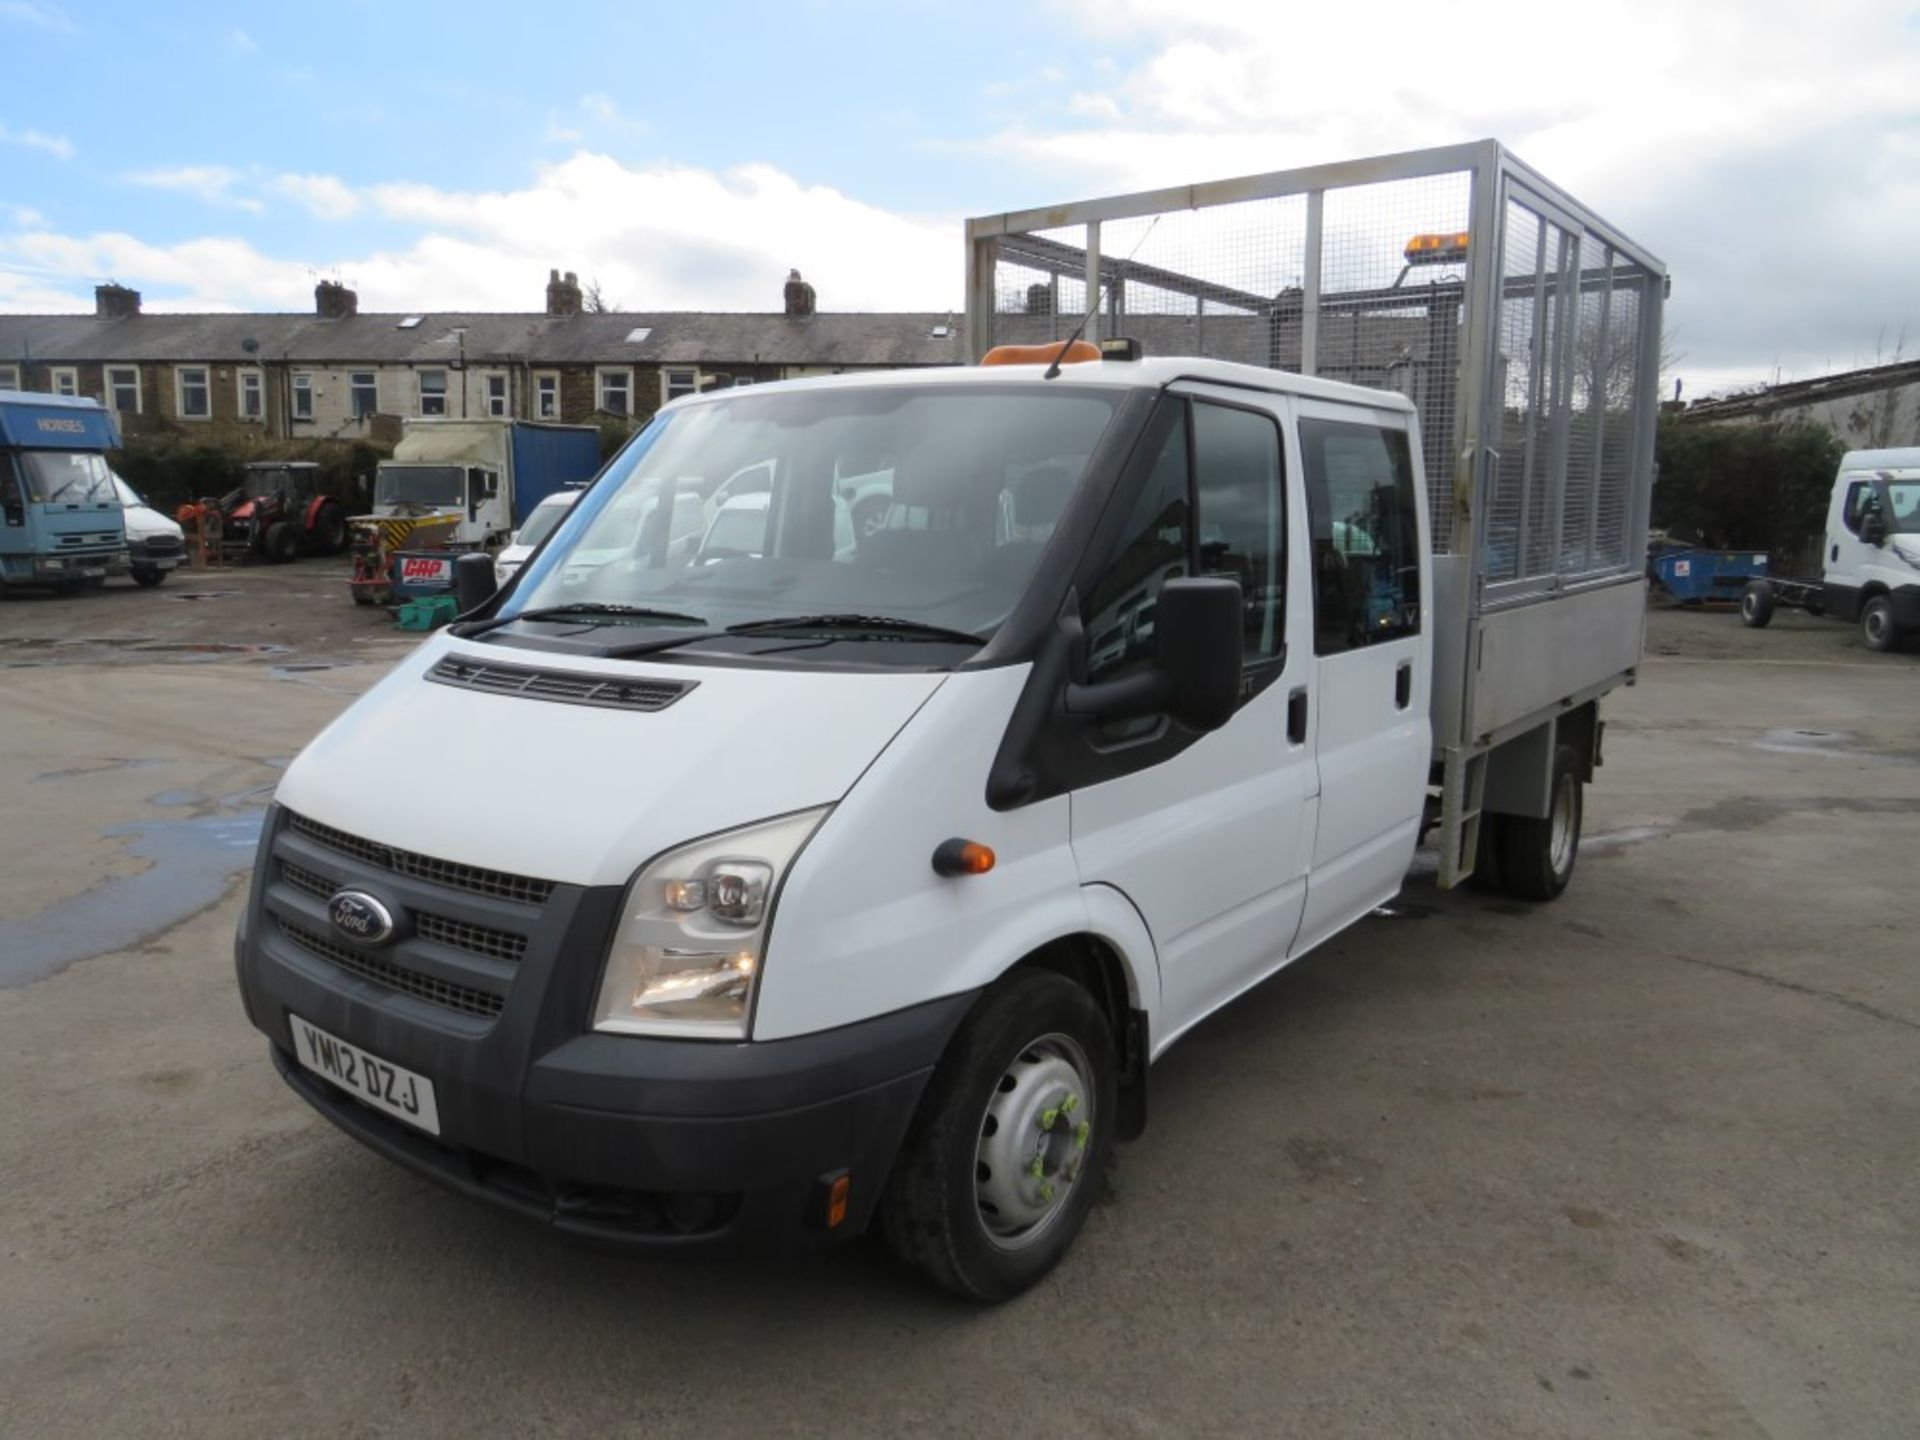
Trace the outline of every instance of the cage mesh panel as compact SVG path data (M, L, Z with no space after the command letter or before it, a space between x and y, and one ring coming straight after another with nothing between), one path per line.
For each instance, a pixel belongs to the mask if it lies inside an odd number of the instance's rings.
M1405 258L1406 243L1416 234L1466 232L1470 222L1470 176L1460 172L1330 189L1325 194L1322 221L1317 373L1323 377L1404 394L1418 410L1434 549L1441 554L1451 549L1454 513L1453 458L1460 433L1456 408L1465 290L1465 263L1409 266Z
M1605 411L1612 384L1612 341L1607 326L1608 251L1600 242L1589 239L1582 244L1575 302L1572 387L1564 505L1562 514L1559 567L1562 573L1578 575L1595 567L1594 526L1598 496L1597 485Z
M1534 356L1532 427L1521 521L1520 572L1521 579L1535 579L1552 574L1555 557L1555 511L1564 465L1562 425L1564 417L1568 363L1564 343L1563 328L1566 275L1567 234L1559 225L1547 222L1541 262L1545 278L1535 319L1539 334Z
M1085 282L1086 226L1072 226L1029 234L998 237L994 246L994 328L987 344L1027 344L1066 340L1089 304Z
M1536 401L1535 342L1536 297L1541 223L1534 213L1516 204L1508 204L1504 231L1496 339L1496 373L1500 380L1500 420L1486 508L1484 575L1489 582L1511 581L1520 575L1520 536L1530 440L1533 433Z
M1609 305L1609 350L1608 393L1602 420L1602 445L1598 477L1593 564L1595 569L1613 570L1630 568L1628 518L1640 417L1637 409L1645 310L1643 300L1650 274L1623 257L1614 257Z

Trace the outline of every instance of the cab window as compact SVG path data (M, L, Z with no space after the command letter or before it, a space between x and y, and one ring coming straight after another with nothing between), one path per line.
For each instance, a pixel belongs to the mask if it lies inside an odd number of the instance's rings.
M1843 521L1849 531L1856 535L1860 534L1865 517L1877 508L1878 499L1872 484L1866 481L1855 481L1848 487L1843 510Z
M1308 419L1299 424L1310 521L1314 575L1316 654L1326 656L1419 633L1420 622L1418 515L1409 446L1405 433L1365 424Z
M1081 614L1088 644L1088 679L1094 682L1119 678L1150 666L1154 659L1154 624L1159 588L1169 579L1192 574L1227 575L1240 583L1243 599L1245 661L1251 669L1280 658L1284 650L1285 514L1280 437L1275 419L1264 413L1200 401L1183 402L1132 509L1118 553L1103 578L1090 590Z
M0 520L11 526L23 526L25 522L25 512L24 497L11 455L0 454Z

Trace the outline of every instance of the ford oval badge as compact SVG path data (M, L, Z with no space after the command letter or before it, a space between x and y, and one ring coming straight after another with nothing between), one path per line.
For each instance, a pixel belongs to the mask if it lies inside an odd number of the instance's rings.
M392 937L395 927L393 915L380 900L364 892L355 890L342 890L335 893L328 902L328 916L334 928L349 939L364 945L381 945Z

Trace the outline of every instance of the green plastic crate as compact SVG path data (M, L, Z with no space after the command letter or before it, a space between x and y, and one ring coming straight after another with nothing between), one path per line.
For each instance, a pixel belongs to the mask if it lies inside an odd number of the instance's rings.
M397 607L396 617L399 628L411 631L429 631L452 620L459 613L455 598L449 595L435 595L408 601Z

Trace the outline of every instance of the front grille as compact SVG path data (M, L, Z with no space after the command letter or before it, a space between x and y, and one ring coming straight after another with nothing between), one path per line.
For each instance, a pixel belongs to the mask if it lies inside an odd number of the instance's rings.
M498 1016L504 1005L503 996L452 983L427 975L402 969L383 960L329 940L283 918L278 921L284 937L307 952L353 974L415 998L463 1013L490 1019Z
M120 537L111 532L87 534L74 533L60 536L57 541L58 548L98 547L102 546L117 547L120 542Z
M179 538L169 535L149 537L136 543L136 547L148 556L162 557L184 553L184 542Z
M414 931L423 939L485 957L510 962L519 962L528 944L526 936L428 913L416 913L413 917ZM280 877L289 885L324 901L329 900L342 887L329 879L294 863L282 860L280 864Z
M550 898L555 883L427 857L357 837L289 812L289 829L312 842L369 865L417 880L529 905L542 905Z
M429 681L487 692L569 703L648 712L662 710L696 687L698 682L586 674L478 661L449 655L440 660L425 676Z

